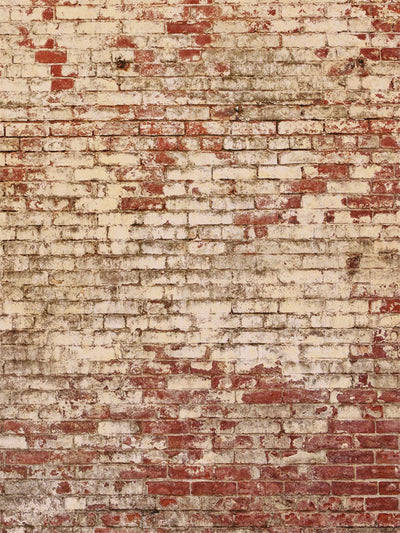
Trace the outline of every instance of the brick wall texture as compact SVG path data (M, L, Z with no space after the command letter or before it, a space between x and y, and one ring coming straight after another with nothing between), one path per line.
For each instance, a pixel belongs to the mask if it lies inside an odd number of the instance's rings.
M0 300L0 533L390 533L400 531L399 371L400 291L400 2L385 0L0 0L0 262L2 286Z

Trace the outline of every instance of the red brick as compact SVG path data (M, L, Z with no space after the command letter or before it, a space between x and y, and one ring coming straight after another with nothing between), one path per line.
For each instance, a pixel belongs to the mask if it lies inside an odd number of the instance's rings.
M35 61L39 63L44 63L55 64L66 63L67 59L67 53L63 51L42 50L35 53Z
M350 433L354 434L363 433L375 433L375 420L353 420L349 421L335 420L331 420L329 423L330 432L335 433Z
M290 494L304 494L325 495L330 494L331 490L329 483L314 481L316 482L285 482L285 493Z
M283 399L284 403L327 403L329 400L329 391L325 390L315 390L293 389L284 389L283 394Z
M6 452L5 458L6 464L34 465L39 464L44 464L48 463L52 460L53 456L53 452L47 451L22 451Z
M112 46L118 48L137 48L137 44L129 37L120 35L112 41Z
M347 479L354 479L355 475L353 466L339 466L325 465L323 466L316 466L312 468L313 477L317 479L324 479L329 480L338 479L342 480Z
M170 478L177 479L204 479L208 480L213 478L213 467L189 466L182 466L178 465L176 466L172 466L168 468L168 473Z
M45 21L53 20L54 16L54 12L52 8L49 7L49 8L44 9L42 13L42 19Z
M190 424L188 421L170 420L161 420L159 421L150 422L148 421L142 422L142 430L144 433L161 434L175 434L188 433L190 430Z
M385 510L398 510L399 506L398 498L382 497L378 498L366 498L366 509L370 511Z
M271 515L267 513L259 513L253 512L251 513L239 513L235 515L234 520L234 526L238 527L261 527L265 526L269 524L271 520Z
M367 195L363 196L357 196L347 197L343 200L343 204L352 209L374 209L389 208L393 206L394 201L393 197L382 195Z
M93 422L87 421L66 421L58 423L51 425L51 431L56 433L71 434L94 433L97 431L97 424Z
M384 313L400 313L400 299L392 298L387 298L383 300L382 299L382 303L379 312Z
M373 461L373 453L369 451L342 450L340 451L331 451L327 452L327 456L330 461L335 464L346 464L350 463L357 464L371 464Z
M326 192L326 184L324 181L311 179L304 180L294 181L288 184L289 192L296 193L321 193Z
M379 513L377 516L377 524L380 526L386 526L393 527L400 526L400 514L386 513Z
M397 473L395 468L392 466L356 466L356 477L360 479L384 479L388 478L391 479L395 479L400 477L400 473Z
M316 167L317 173L318 178L335 179L346 179L349 175L349 170L348 166L344 165L336 164L321 164Z
M400 390L384 390L386 391L382 391L379 395L379 401L382 401L388 403L400 403Z
M376 48L362 48L360 51L360 55L374 61L379 61L380 57L380 50Z
M221 496L232 495L236 494L236 483L228 482L216 482L206 481L204 482L192 482L191 492L194 495L200 496L205 495L212 495Z
M376 482L346 482L343 481L339 482L332 482L332 494L339 495L366 495L377 494L377 486Z
M243 403L256 404L262 404L281 403L282 399L282 390L268 390L264 391L262 390L260 391L251 392L243 394L242 399Z
M367 448L398 449L398 437L395 435L357 435L356 440L359 444L359 448Z
M400 452L398 451L377 451L376 454L376 463L379 464L395 464L399 462L400 460Z
M237 225L264 225L275 224L279 223L280 219L279 213L272 213L263 215L247 214L244 213L239 215L235 215L234 222Z
M224 480L235 481L244 481L252 478L251 469L246 466L240 466L234 465L236 466L219 466L215 468L215 477L220 481Z
M274 482L253 481L249 482L238 482L238 494L256 496L267 496L279 494L283 493L284 487L282 483Z
M155 59L155 55L153 51L151 50L135 50L135 56L134 54L135 60L136 62L141 63L153 62Z
M24 168L1 168L0 171L0 181L21 181L25 179L25 176L26 172Z
M395 419L397 420L378 420L376 423L376 429L377 433L398 433L400 430L400 420Z
M381 138L381 146L387 148L398 148L398 144L397 140L393 137L389 136L386 136Z
M306 441L306 446L308 450L335 449L343 449L347 448L352 447L353 441L353 437L348 435L342 436L329 434L327 435L317 435L308 437Z
M190 491L190 484L187 482L170 481L160 482L153 481L155 482L150 481L146 483L148 490L149 494L157 495L161 495L180 496L188 495Z
M376 391L372 390L352 389L343 390L338 393L337 398L338 403L370 403L376 401L377 396Z
M382 59L391 61L392 60L399 60L400 58L400 48L382 48L381 53Z
M136 479L151 478L149 479L159 478L163 479L167 477L167 467L163 465L146 465L142 466L138 465L125 470L120 473L120 478L125 480Z
M379 485L379 494L382 495L393 495L397 496L399 493L400 486L400 482L391 481L389 482L380 482Z
M74 79L70 78L56 78L51 81L51 91L59 91L71 89L74 87Z
M201 57L201 51L197 49L188 49L184 50L179 50L179 55L180 59L188 61L198 61Z

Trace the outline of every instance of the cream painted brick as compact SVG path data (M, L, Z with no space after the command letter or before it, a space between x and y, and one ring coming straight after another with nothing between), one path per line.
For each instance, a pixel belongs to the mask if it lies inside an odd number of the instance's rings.
M310 464L324 464L328 462L326 455L326 451L314 452L308 452L297 450L295 453L284 458L280 458L272 456L271 459L271 464L286 464L284 465L303 464L307 465Z
M94 22L80 22L77 26L77 32L90 35L91 34L111 34L115 33L119 31L119 22L106 22L97 20Z
M222 254L226 251L226 247L225 243L217 242L204 243L202 242L191 242L188 247L188 253L196 255L209 255Z
M213 30L215 33L228 34L243 33L247 33L248 29L248 23L245 21L216 21L213 26Z
M112 226L108 228L108 237L113 240L123 240L121 241L129 240L130 236L130 229L128 225L119 225L117 226Z
M97 217L97 221L100 226L111 226L109 227L118 226L124 226L129 230L130 225L143 224L143 215L140 213L119 213L115 213L99 214ZM71 222L72 225L75 222Z
M211 388L211 380L206 378L202 378L197 376L173 376L168 379L168 389L177 390L187 390L185 389L194 390L200 390L204 389L207 390Z
M99 422L98 427L98 432L100 435L111 436L116 435L138 433L138 427L135 423L127 421L105 421L103 422Z
M247 180L251 180L255 179L257 170L254 168L233 168L231 167L227 168L223 167L221 168L215 168L213 171L213 179L230 179Z
M363 418L361 409L354 406L341 406L338 408L337 419L340 420L360 420Z
M13 435L1 435L0 438L0 449L4 449L2 450L9 449L24 449L28 448L27 443L25 437Z
M309 33L310 34L286 35L282 35L282 46L290 48L318 48L326 46L327 39L325 34Z
M25 92L30 89L28 89L28 84L27 82L20 79L20 80L16 81L8 79L1 79L0 82L0 91L2 92L17 93Z
M366 180L365 182L359 181L337 182L327 182L327 192L330 194L363 194L365 195L369 193L370 189L370 185Z
M85 498L73 497L69 497L65 498L65 509L69 511L73 511L82 510L86 509L86 500Z
M131 20L129 21L123 21L123 33L127 33L129 35L139 35L160 34L164 32L164 22L160 21L136 20Z
M80 347L76 346L71 349L71 355L81 358L85 360L100 361L108 361L116 358L118 355L115 348L111 347L105 347L101 346L97 347Z
M98 160L100 164L109 165L134 166L139 165L140 161L139 156L135 154L121 153L99 153Z
M303 348L304 357L314 359L339 359L347 359L348 355L348 349L346 346L336 345L338 346L333 345L331 346L318 346L314 347L308 346Z
M280 433L281 429L280 424L273 420L267 420L255 419L253 420L248 420L239 422L236 426L236 432L240 434L260 434L264 433L268 434L275 433Z
M208 213L189 213L189 223L192 227L192 225L211 225L232 224L233 222L233 218L232 214L228 213L224 214Z
M300 179L302 175L300 166L287 166L277 165L275 166L271 166L259 167L258 172L258 177L261 179L278 179L283 180L296 179Z
M201 168L197 167L192 169L167 169L167 175L168 179L175 180L187 180L202 181L207 180L211 178L212 169L208 167Z
M143 218L143 222L145 226L178 226L187 225L188 215L184 213L146 213ZM190 213L189 217L192 215Z
M278 304L276 301L266 300L253 300L247 300L245 301L239 301L233 304L232 309L234 313L273 313L278 311Z
M343 209L344 207L341 197L336 195L325 195L321 194L319 195L305 194L302 200L302 204L305 209L323 209L321 208L330 209Z
M296 133L303 134L315 134L322 133L324 129L324 123L321 121L315 121L309 120L307 121L283 121L278 123L278 133L283 135Z
M10 330L13 328L12 319L10 316L0 316L0 330L4 331L5 330Z
M259 122L255 123L239 122L234 122L232 125L232 135L271 135L276 133L276 126L275 122Z
M317 434L319 433L326 434L328 430L328 426L327 421L323 420L309 419L298 420L292 419L293 420L288 420L283 423L283 428L284 432L288 433L305 434Z
M40 315L44 308L44 303L36 303L25 301L27 302L9 301L5 301L3 305L3 312L7 314L14 315Z
M80 211L85 212L108 212L116 210L118 206L119 202L119 198L111 198L91 198L81 199L76 202L76 206Z
M346 33L342 33L338 32L338 33L327 34L327 42L328 46L333 47L351 47L349 46L368 48L369 42L368 35L365 34L353 35Z
M140 105L142 102L142 95L139 93L132 93L127 91L119 92L113 92L103 90L97 94L97 104L102 105L111 105L115 106L122 105Z
M378 76L371 76L362 80L362 87L365 89L369 89L372 91L387 91L392 80L392 77Z
M263 34L262 36L257 36L254 34L250 35L241 35L237 37L237 44L239 48L255 48L260 49L280 47L280 36L278 35Z
M56 6L56 17L59 19L68 19L72 20L83 19L94 19L98 17L99 11L99 7L93 6L81 6Z

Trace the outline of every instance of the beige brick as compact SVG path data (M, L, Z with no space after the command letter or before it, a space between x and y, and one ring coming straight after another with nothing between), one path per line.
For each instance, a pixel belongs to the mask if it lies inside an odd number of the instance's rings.
M206 390L211 388L211 380L195 376L174 376L168 379L168 388L175 390L183 390L188 389L193 390L202 389L206 389Z
M141 35L156 34L160 34L164 32L164 22L160 21L140 20L133 20L129 21L123 21L123 32L129 35Z

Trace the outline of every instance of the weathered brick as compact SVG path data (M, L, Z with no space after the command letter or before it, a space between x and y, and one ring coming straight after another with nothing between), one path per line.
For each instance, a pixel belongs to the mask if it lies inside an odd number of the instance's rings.
M67 2L28 0L4 0L0 9L2 60L0 87L0 268L3 286L0 301L0 489L1 497L0 528L3 533L39 532L188 531L307 533L372 533L399 528L399 409L398 374L400 291L398 245L400 177L398 91L400 83L393 67L399 59L397 4L304 3L297 0L275 4L261 0L162 0Z

